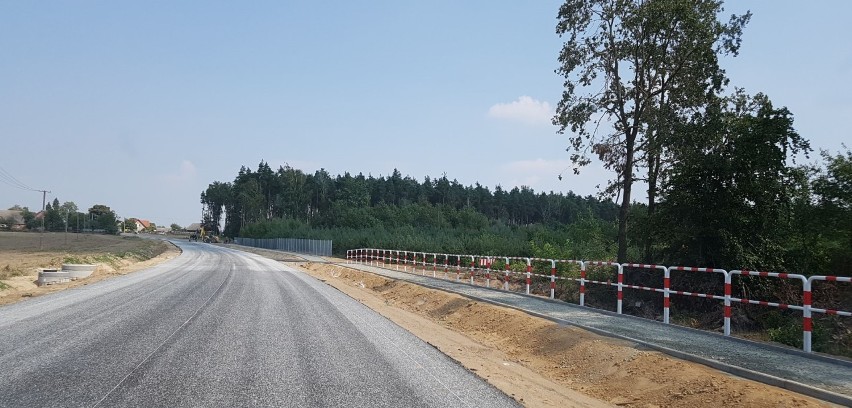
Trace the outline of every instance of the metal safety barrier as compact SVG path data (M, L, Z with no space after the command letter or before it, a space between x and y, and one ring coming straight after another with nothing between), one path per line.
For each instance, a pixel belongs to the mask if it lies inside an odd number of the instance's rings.
M407 272L411 263L411 273L416 273L419 261L421 275L425 275L431 266L432 277L438 278L438 269L443 267L443 279L450 279L451 268L455 270L457 282L465 281L472 285L479 281L491 288L491 281L495 280L503 284L497 287L507 291L512 290L512 278L521 278L516 282L522 282L525 294L531 295L531 286L536 279L549 283L549 298L554 300L557 281L571 281L579 283L579 306L586 306L586 291L589 284L616 287L616 313L622 314L624 289L661 293L663 297L662 322L670 325L671 295L723 301L723 335L731 336L731 324L732 304L736 303L801 311L803 319L803 351L812 352L813 313L848 317L852 317L852 310L840 310L813 307L813 282L837 282L852 283L852 278L832 276L807 276L796 274L741 270L680 266L667 266L651 264L621 263L609 261L591 261L481 255L445 254L386 249L360 248L346 251L347 262L359 263L399 270ZM732 295L733 278L743 276L778 279L801 282L802 304L797 305L771 301L736 297ZM725 293L703 293L672 288L671 283L672 272L707 273L720 276ZM625 283L625 274L638 269L661 273L662 287L643 286ZM606 272L605 267L614 268L616 281L591 279L587 275L589 266ZM564 276L557 273L559 264L577 264L580 269L579 277ZM503 270L491 268L495 260L504 262ZM546 273L537 273L536 266L549 269Z

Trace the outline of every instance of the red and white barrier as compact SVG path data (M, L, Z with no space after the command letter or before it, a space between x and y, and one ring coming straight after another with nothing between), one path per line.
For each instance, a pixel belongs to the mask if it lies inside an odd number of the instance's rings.
M721 300L724 302L724 333L726 336L730 335L730 329L731 307L730 303L731 287L730 281L728 277L728 272L722 269L714 268L704 268L680 266L667 267L664 285L667 291L668 295L674 294L678 295L703 298ZM671 286L670 282L671 276L671 271L703 272L708 273L719 273L723 275L724 287L724 296L718 295L676 290L671 290ZM669 323L669 313L670 301L669 297L664 297L664 323Z
M623 268L621 264L609 261L586 261L585 264L588 268L589 265L596 266L613 266L617 268L617 284L613 284L609 280L605 282L592 280L587 280L587 282L597 284L613 286L617 286L617 313L622 314L623 292L622 288L623 282Z
M622 264L609 261L587 261L516 257L499 257L505 260L502 288L510 291L510 278L512 273L525 276L525 293L530 295L532 277L548 278L550 286L549 296L552 300L555 296L556 279L573 280L580 283L580 305L585 307L585 294L586 284L597 284L617 287L617 313L622 314L623 294L625 288L663 293L663 323L670 323L670 295L677 295L719 300L724 301L724 335L731 335L730 321L732 304L737 303L779 308L785 310L801 310L803 314L803 350L810 353L812 346L813 312L837 316L852 317L852 310L838 310L813 307L813 283L819 281L852 283L851 277L821 276L806 277L799 274L739 270L726 271L722 269L679 266L668 267L660 265L626 263ZM792 280L802 282L802 305L796 305L770 301L732 297L732 284L734 276L749 276ZM428 255L432 256L433 277L437 278L438 257L442 255L444 263L444 278L448 278L451 256L456 258L456 281L461 281L462 258L470 258L469 270L470 284L475 285L476 261L480 261L487 285L490 286L493 256L446 254L412 252L412 272L416 272L418 261L418 254L422 254L422 275L428 268ZM698 293L671 288L671 275L672 271L683 272L699 272L719 274L723 275L724 287L724 295L709 293ZM408 272L408 251L366 248L346 250L346 263L361 263L399 269L401 263L404 271ZM624 268L636 268L663 271L663 287L659 288L625 284L624 279ZM587 278L588 266L608 266L617 268L617 282L592 280ZM557 264L561 263L574 263L580 265L580 278L557 276ZM550 274L534 274L533 261L549 264ZM512 272L511 265L512 260L520 261L526 264L526 272Z

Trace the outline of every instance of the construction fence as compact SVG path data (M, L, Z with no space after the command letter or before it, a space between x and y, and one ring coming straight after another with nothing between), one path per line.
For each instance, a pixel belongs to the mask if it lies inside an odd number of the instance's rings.
M319 256L332 256L332 240L321 240L290 238L275 238L261 239L237 237L234 240L235 244L252 247L275 250Z

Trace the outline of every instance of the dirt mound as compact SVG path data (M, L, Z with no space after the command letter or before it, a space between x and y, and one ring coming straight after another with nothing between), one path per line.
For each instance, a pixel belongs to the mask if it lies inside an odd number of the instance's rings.
M302 265L305 271L357 299L438 348L502 390L528 406L601 406L614 405L634 407L673 406L696 408L725 406L738 407L810 407L831 405L811 398L760 383L736 377L702 365L677 359L625 341L605 337L574 327L565 326L511 309L473 300L449 293L394 280L336 265L306 263Z

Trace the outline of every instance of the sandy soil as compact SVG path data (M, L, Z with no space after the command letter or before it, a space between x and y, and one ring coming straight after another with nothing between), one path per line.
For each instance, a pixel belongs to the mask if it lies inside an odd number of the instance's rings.
M582 407L612 406L641 407L803 407L832 406L827 403L764 384L736 377L702 365L677 359L624 341L600 336L575 327L564 326L514 310L476 301L456 295L394 280L336 265L301 263L302 269L365 304L434 346L509 395L529 407L577 406Z
M173 245L164 241L144 240L140 238L81 234L45 233L42 238L37 233L7 232L0 234L0 305L13 303L32 297L89 284L115 276L122 275L153 266L179 255L180 251ZM39 268L59 268L67 259L77 262L98 264L98 267L90 277L60 284L54 284L38 287L36 283Z

